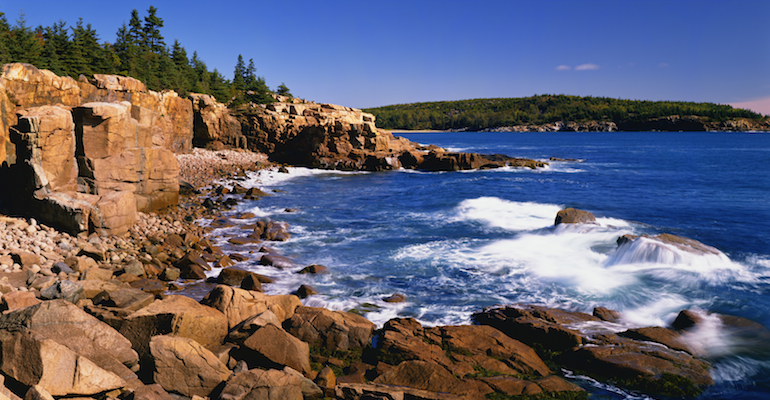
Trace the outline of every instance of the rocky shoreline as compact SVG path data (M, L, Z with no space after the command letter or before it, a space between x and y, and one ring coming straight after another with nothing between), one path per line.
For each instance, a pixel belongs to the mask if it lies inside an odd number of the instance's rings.
M33 218L0 217L0 394L10 399L52 399L57 398L171 400L211 398L216 400L329 398L348 399L419 399L552 397L570 399L586 397L586 391L563 377L567 369L627 388L673 396L692 396L711 384L707 354L687 340L711 318L751 332L754 338L770 338L763 327L734 317L702 315L684 311L672 327L622 328L618 312L597 308L593 315L521 304L481 310L474 317L476 325L425 327L412 318L394 318L379 328L358 314L304 306L300 298L314 295L314 288L302 285L293 293L265 295L262 288L275 280L237 267L248 259L289 273L324 273L324 265L299 266L270 248L270 242L290 240L290 227L284 222L227 213L237 203L267 195L261 188L240 186L246 171L283 168L281 163L330 169L375 171L402 168L444 171L510 166L540 168L543 162L492 155L448 152L435 146L422 146L376 128L373 115L345 107L279 98L271 105L249 104L232 111L209 96L193 94L185 99L172 92L154 93L136 79L114 76L81 77L78 81L24 64L5 64L0 82L1 161L0 178L13 190L2 193L3 206L17 206ZM717 251L705 245L671 235L618 238L619 247L650 241L698 252ZM595 218L586 211L568 209L558 214L554 224L591 224ZM240 227L236 236L217 238L210 235L217 227ZM193 149L193 144L219 150ZM395 294L388 301L404 300Z
M9 398L44 399L67 397L102 399L160 399L331 398L344 399L399 398L419 399L549 397L570 399L586 397L584 390L562 376L565 368L632 389L677 396L693 396L712 383L703 350L689 346L685 336L698 328L704 317L684 310L671 328L653 327L618 331L619 313L598 307L592 315L528 305L512 305L481 310L473 317L477 325L425 327L411 318L394 318L379 329L365 318L352 313L303 306L297 294L264 295L261 288L272 280L236 267L238 263L252 257L270 258L269 248L254 254L224 253L207 238L208 227L194 224L201 216L211 220L213 225L233 222L220 213L238 200L260 192L235 185L232 191L200 178L203 170L223 178L266 167L264 156L243 151L198 151L178 157L182 180L207 183L207 188L196 184L180 204L161 213L139 213L138 223L127 233L116 236L70 236L30 220L2 217L5 235L0 237L0 303L4 313L0 317L0 371L6 381L0 392ZM288 226L274 221L255 224L241 244L288 239ZM555 223L593 223L593 216L584 211L569 209L559 213ZM203 287L207 293L200 302L174 292L191 284ZM722 317L724 321L765 332L749 322ZM661 238L701 250L686 238ZM217 278L205 279L212 266L223 268ZM618 245L629 245L639 238L623 237ZM317 266L305 272L323 273L323 267ZM282 256L274 255L276 269Z

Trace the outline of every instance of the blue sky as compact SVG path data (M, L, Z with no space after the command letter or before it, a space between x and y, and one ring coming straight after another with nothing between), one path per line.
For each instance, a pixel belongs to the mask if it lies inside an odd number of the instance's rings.
M99 32L101 40L111 42L122 23L129 21L131 9L137 9L143 17L151 4L165 22L161 32L169 46L177 38L191 56L194 49L208 66L230 78L238 55L254 59L257 71L273 89L283 81L297 97L361 108L402 103L496 97L521 97L547 93L649 100L695 101L746 105L770 115L770 0L562 1L452 1L391 0L387 1L174 1L161 0L132 2L1 0L0 9L13 25L23 8L29 26L50 25L61 19L73 26L80 16Z

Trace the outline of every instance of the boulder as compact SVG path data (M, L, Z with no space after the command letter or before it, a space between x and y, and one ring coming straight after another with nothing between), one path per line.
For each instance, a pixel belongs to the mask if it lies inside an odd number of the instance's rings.
M59 281L40 292L40 297L45 300L62 299L75 304L82 298L84 289L81 283L64 280L63 281Z
M596 219L594 215L590 212L573 208L565 208L567 209L560 210L557 214L554 225L565 224L574 224L595 223Z
M300 377L292 373L274 369L267 370L251 369L231 376L226 383L218 399L225 400L268 399L303 400L303 396Z
M40 338L49 339L90 360L101 368L112 373L133 385L137 383L137 377L128 369L138 363L137 353L133 350L129 341L110 326L98 320L70 302L63 300L51 300L6 314L0 317L0 329L25 329Z
M33 292L25 292L17 291L3 294L1 299L3 312L8 313L29 307L40 303L42 301L37 298Z
M312 344L321 346L331 351L339 350L346 351L352 348L364 348L370 344L375 325L366 319L358 315L339 311L332 311L322 308L299 306L292 317L284 323L287 331L301 340Z
M514 375L547 376L551 371L530 347L493 328L486 326L446 326L431 328L424 328L414 319L396 319L389 320L380 332L380 351L397 359L426 361L440 365L458 376L477 374L479 368L504 374Z
M536 306L516 305L512 306L489 308L480 313L474 314L473 318L477 323L494 326L509 336L529 344L562 353L559 358L565 367L585 372L594 378L615 380L633 389L642 389L649 393L662 394L668 396L695 396L706 386L714 383L709 374L711 364L688 353L693 351L678 332L658 327L634 329L618 334L613 333L612 328L597 323L600 319L591 315ZM591 326L590 332L585 333L573 328L580 326Z
M145 385L141 386L135 389L133 393L127 398L130 400L174 400L175 398L165 391L162 386L156 383L157 384Z
M266 324L244 341L240 352L244 353L243 357L251 367L282 368L288 366L306 375L311 371L309 357L309 345L286 332L281 328L271 324Z
M221 270L219 275L217 278L217 283L233 286L241 286L243 281L247 277L253 278L251 280L252 288L257 287L256 291L261 291L261 284L259 278L255 273L235 267L229 267ZM247 289L251 291L256 289Z
M130 340L134 348L142 358L149 356L149 344L152 337L159 335L171 335L190 338L207 347L215 346L221 344L227 333L228 327L227 318L220 311L203 305L188 297L177 295L170 295L162 300L158 300L126 317L120 329L120 333Z
M475 322L482 325L489 325L531 346L538 344L546 348L559 351L578 346L586 342L584 335L579 331L568 327L578 323L600 321L599 318L583 313L571 312L535 306L520 305L490 308L472 316Z
M295 265L289 258L281 255L272 253L264 254L260 259L260 264L265 265L272 266L281 269L292 269Z
M448 370L442 366L424 361L413 360L411 361L404 361L394 368L377 377L373 382L388 385L401 386L434 392L446 392L457 396L466 397L477 397L482 398L486 394L493 391L488 387L486 393L480 392L478 386L468 382L461 380L456 377Z
M335 386L335 395L337 399L351 400L374 399L399 399L422 400L458 400L464 397L444 392L440 393L406 387L402 387L373 383L342 383Z
M160 384L166 391L175 392L191 398L195 395L204 397L209 395L216 387L229 378L231 373L213 353L194 340L187 338L161 335L152 337L150 344L150 350L153 361L153 378L155 382Z
M720 256L724 254L719 250L693 239L666 233L662 233L654 236L646 235L639 236L629 235L620 236L617 241L619 247L627 246L632 247L642 241L647 240L652 246L661 247L662 252L666 249L659 244L673 247L682 251L699 255L713 255Z
M38 385L53 396L82 395L88 396L124 387L126 382L114 373L104 370L87 358L79 355L68 348L54 341L35 334L26 329L12 331L3 329L0 333L0 349L2 349L2 359L0 359L0 372L24 385L31 386Z
M248 318L268 310L272 311L281 322L291 318L295 311L301 304L300 299L292 295L282 295L270 296L262 293L235 288L224 285L218 285L202 299L201 303L224 313L228 322L227 328L231 329Z

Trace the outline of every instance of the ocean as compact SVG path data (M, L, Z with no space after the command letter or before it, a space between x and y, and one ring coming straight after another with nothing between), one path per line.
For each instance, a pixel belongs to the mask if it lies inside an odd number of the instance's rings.
M276 191L264 199L242 202L232 213L245 212L290 223L291 240L270 245L297 262L297 268L282 270L258 265L258 258L238 265L279 279L265 288L268 294L291 293L304 283L320 292L302 301L305 305L360 312L380 326L393 317L412 317L427 325L469 324L471 314L493 304L531 303L590 313L598 305L623 312L625 327L666 326L684 309L740 316L770 327L770 200L770 133L647 132L557 133L460 133L409 133L401 135L423 144L435 144L453 151L488 153L543 160L562 158L539 170L507 168L454 172L426 172L407 170L367 173L290 168L288 174L270 170L252 174L242 185ZM715 385L700 397L704 399L770 398L770 343L746 343L716 325L699 339L710 351ZM619 252L616 241L621 235L669 233L694 239L716 248L722 253L701 255L641 245ZM598 225L554 226L555 213L568 206L590 211L597 217ZM572 381L605 398L644 399L647 395L628 392L576 376ZM324 264L330 272L317 275L295 273L308 264ZM382 299L396 292L406 297L406 303L387 303ZM236 234L231 229L215 231L215 235ZM227 247L228 251L244 251L243 247Z

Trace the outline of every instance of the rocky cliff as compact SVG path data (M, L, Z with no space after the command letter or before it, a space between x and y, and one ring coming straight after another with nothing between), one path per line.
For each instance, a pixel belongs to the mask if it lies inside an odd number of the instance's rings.
M356 109L330 104L319 104L288 99L277 96L277 102L266 105L247 104L234 111L240 122L249 148L269 154L272 161L295 165L326 169L375 171L402 168L442 171L499 167L508 165L533 168L542 167L544 163L498 155L493 156L465 153L451 153L435 146L425 147L376 127L374 115Z
M28 64L5 64L0 77L0 158L3 164L0 173L3 182L14 189L3 192L3 204L16 212L32 215L45 222L71 232L94 231L107 234L124 232L134 224L136 211L152 211L178 202L178 170L173 152L189 152L192 147L193 115L192 102L172 92L159 93L147 90L137 79L110 75L96 75L90 81L83 77L77 81L69 77L61 77Z

